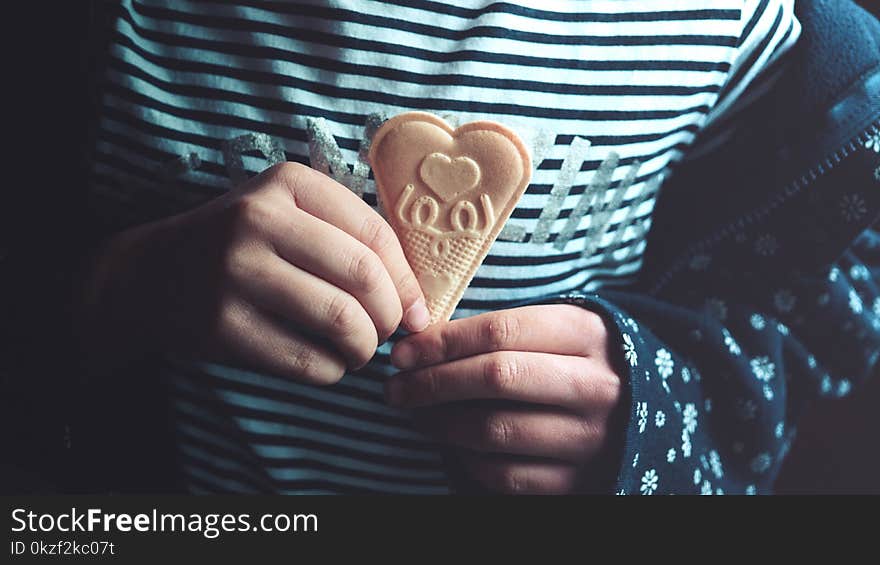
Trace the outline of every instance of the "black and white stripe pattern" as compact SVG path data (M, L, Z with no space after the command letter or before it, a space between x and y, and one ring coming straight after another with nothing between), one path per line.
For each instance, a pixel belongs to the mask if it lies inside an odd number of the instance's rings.
M461 123L484 118L506 123L535 145L533 181L507 225L517 236L496 242L455 313L458 318L545 295L628 283L638 271L659 181L671 162L682 157L710 120L721 124L757 91L770 84L759 74L777 61L799 35L791 0L683 0L675 3L635 0L529 0L513 3L464 0L345 0L297 2L247 0L242 2L129 0L120 3L104 84L93 174L94 205L108 216L136 222L196 205L233 186L228 140L261 133L289 160L309 163L309 125L326 128L348 165L356 163L368 115L427 110ZM194 492L446 492L450 488L439 449L411 429L407 417L384 406L381 381L391 372L386 343L368 367L331 388L320 389L226 367L170 365L165 375L172 382L182 468ZM235 156L249 174L265 168L268 162L258 151L245 151ZM365 180L363 199L376 205L373 181Z

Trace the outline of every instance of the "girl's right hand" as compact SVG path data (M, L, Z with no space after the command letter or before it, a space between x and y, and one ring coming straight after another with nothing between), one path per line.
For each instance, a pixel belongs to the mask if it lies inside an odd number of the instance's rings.
M377 212L339 183L303 165L286 163L274 166L233 191L191 211L123 232L109 240L95 256L84 287L78 320L87 361L94 370L107 370L146 354L159 353L239 365L315 384L329 384L338 381L347 369L359 368L369 361L378 346L402 324L410 331L422 331L430 321L424 297L393 230Z

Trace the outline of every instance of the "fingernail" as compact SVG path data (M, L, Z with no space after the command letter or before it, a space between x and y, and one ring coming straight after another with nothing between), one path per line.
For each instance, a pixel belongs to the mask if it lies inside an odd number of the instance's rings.
M418 358L418 353L415 347L407 341L401 341L394 346L391 352L391 361L393 365L399 369L408 369L412 368L417 364Z
M406 311L404 320L407 329L414 332L418 332L424 330L428 325L430 321L430 316L424 299L419 299Z

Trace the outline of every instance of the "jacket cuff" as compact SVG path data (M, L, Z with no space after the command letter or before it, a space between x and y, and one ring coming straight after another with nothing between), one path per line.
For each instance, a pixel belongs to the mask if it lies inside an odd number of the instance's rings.
M694 494L724 494L723 490L712 483L720 480L724 473L719 454L712 450L701 456L695 447L699 418L712 411L711 402L695 394L681 395L672 390L693 381L696 385L702 379L695 367L685 364L682 359L656 338L650 328L644 327L621 308L596 295L575 293L548 299L544 303L565 303L579 305L604 317L609 336L609 355L623 386L618 413L614 418L607 443L607 459L614 470L615 480L605 490L620 495L649 495L665 493ZM658 441L659 435L674 438L671 447L668 441ZM693 475L683 476L682 469L695 468ZM746 493L756 493L756 487L749 486Z

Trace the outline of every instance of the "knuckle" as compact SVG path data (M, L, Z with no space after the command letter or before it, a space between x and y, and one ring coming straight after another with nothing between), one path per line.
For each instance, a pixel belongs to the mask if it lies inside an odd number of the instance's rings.
M570 380L572 397L584 404L606 412L612 409L617 405L621 396L622 384L620 379L615 373L610 372L580 373L574 373L568 376Z
M345 366L339 360L330 358L321 351L307 343L299 342L293 346L290 363L292 376L296 379L310 384L321 385L329 385L338 382L343 376L345 372Z
M333 382L334 375L328 369L331 367L325 367L321 355L316 349L305 343L300 343L295 346L292 358L292 371L297 378L309 383L321 384Z
M431 357L442 359L447 359L457 355L457 349L456 342L449 331L427 331L423 332L417 336L417 340L421 345L420 350L428 352L437 352Z
M585 315L586 313L586 329L589 335L593 336L597 343L606 343L608 336L608 331L604 319L597 313L590 311L582 310Z
M255 194L248 194L238 199L231 205L236 225L241 229L245 229L249 231L254 228L263 228L273 221L275 213L274 209L262 198Z
M365 294L370 294L376 291L380 288L383 278L384 267L378 257L372 251L366 250L361 253L355 255L351 258L348 271L349 279L358 291Z
M496 479L498 488L503 492L513 494L517 494L525 492L526 488L526 483L521 473L514 467L510 465L505 465L498 470Z
M437 400L440 389L440 380L433 369L423 369L412 376L408 381L406 388L408 392L407 396L409 400L418 405L424 401Z
M361 322L361 314L362 308L358 302L347 294L340 292L331 299L327 308L327 332L329 337L343 342L346 348L347 355L354 368L360 368L367 364L374 354L378 344L376 332L367 330Z
M269 169L268 174L270 179L282 187L293 201L296 205L298 192L309 188L310 184L305 177L315 172L305 165L295 162L283 162L275 165Z
M588 406L593 406L597 398L597 392L596 381L592 375L580 374L574 374L567 377L570 379L572 394L573 398Z
M511 357L497 354L493 354L486 359L484 366L484 371L483 375L486 387L491 392L497 395L501 395L514 389L517 376L518 368L516 363Z
M440 390L440 381L434 369L427 369L422 372L418 381L419 384L418 389L420 389L424 398L436 398Z
M286 161L274 165L266 172L272 179L282 183L291 187L295 187L300 184L302 177L305 172L306 166L301 163Z
M421 287L415 275L411 269L406 269L404 273L396 283L396 285L399 290L401 297L405 300L409 297L415 297L421 294Z
M344 293L340 292L334 295L328 302L326 310L326 318L328 326L328 330L335 335L349 336L356 331L356 308L359 307L356 302Z
M212 340L222 343L235 334L235 330L241 323L241 314L234 301L228 296L220 296L216 309L213 316L213 322L207 329L207 333L206 337L208 341Z
M247 267L244 266L244 261L239 262L243 265L237 271L243 278L247 278L254 281L261 281L266 287L277 291L284 288L284 283L279 278L279 273L272 269L271 263L265 260L255 259L247 262ZM241 253L246 254L247 250L242 250Z
M507 418L496 414L493 414L486 417L484 424L484 439L487 445L501 448L509 446L512 442L513 436L513 428L510 422Z
M496 351L505 349L511 345L520 331L519 322L515 316L508 314L497 314L489 317L485 323L484 334L491 349Z
M597 382L597 395L604 405L609 406L616 406L620 398L622 384L620 379L616 374L610 373L598 377Z
M361 234L360 240L371 249L377 252L380 252L386 249L396 241L396 237L387 223L379 215L370 214L364 221L360 234Z
M581 422L580 428L577 433L577 437L573 438L575 442L575 445L579 446L581 451L588 455L598 449L604 437L604 430L599 423L592 419L586 419Z
M580 426L580 430L572 435L572 441L569 447L572 456L577 458L582 461L587 461L596 454L604 447L607 433L607 429L604 424L596 419L589 419L582 422Z
M292 369L295 374L309 381L316 381L320 380L318 368L318 353L311 347L306 344L300 343L293 348L292 357Z
M219 267L220 273L225 278L233 280L246 277L247 275L242 255L237 247L233 247L224 250L220 258L220 263Z

